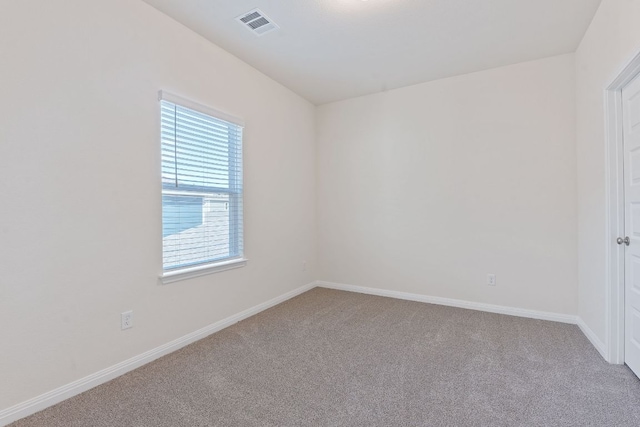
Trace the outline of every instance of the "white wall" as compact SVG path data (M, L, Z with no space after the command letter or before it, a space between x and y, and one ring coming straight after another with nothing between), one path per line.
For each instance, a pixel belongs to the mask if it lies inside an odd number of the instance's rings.
M614 245L613 240L607 240L608 227L606 218L607 202L605 192L606 179L604 90L627 62L640 50L640 3L636 0L603 0L597 13L576 53L577 89L576 93L577 109L577 140L579 223L579 315L606 346L608 341L606 330L607 309L606 304L606 245Z
M35 0L4 1L0 18L0 334L0 410L117 363L316 279L524 308L579 315L601 340L606 341L605 264L606 222L603 88L640 48L640 3L634 0L604 0L577 53L442 80L325 105L316 109L309 103L142 2L129 0L44 2ZM160 198L157 91L162 88L245 119L245 247L250 263L243 268L161 287L156 280L161 267ZM135 310L135 328L119 331L120 311ZM483 284L487 273L497 273L498 287ZM316 231L319 264L316 268Z
M51 1L3 0L0 26L0 410L110 366L312 281L315 277L315 107L247 65L142 2L127 0L92 1L82 0ZM161 268L160 170L157 90L164 89L245 119L245 246L249 264L244 268L163 286L156 282ZM133 308L136 325L130 331L120 332L120 312ZM308 271L302 272L302 260L308 261Z
M577 264L574 55L570 54L456 77L324 105L318 108L318 222L319 278L327 281L573 315L577 310ZM486 286L486 273L497 274L497 287Z

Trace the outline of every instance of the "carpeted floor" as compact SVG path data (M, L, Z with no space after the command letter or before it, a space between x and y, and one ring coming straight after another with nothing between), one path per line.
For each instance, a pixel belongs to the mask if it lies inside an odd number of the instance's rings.
M627 367L606 364L576 326L317 288L121 377L14 424L13 427L172 426L624 426L640 426L640 382Z

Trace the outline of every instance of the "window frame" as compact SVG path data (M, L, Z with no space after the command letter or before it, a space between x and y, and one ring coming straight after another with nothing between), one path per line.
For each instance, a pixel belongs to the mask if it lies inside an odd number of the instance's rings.
M244 256L244 243L240 246L242 249L239 255L235 257L190 266L167 269L164 268L164 250L161 246L162 262L161 273L159 277L161 283L166 284L237 268L244 267L247 263L248 259ZM217 119L231 123L243 128L245 127L244 121L239 118L162 90L158 92L158 111L161 107L161 101L165 101L184 108L190 109ZM235 216L235 227L243 237L244 220L238 225L238 214L243 214L243 212L237 212ZM160 222L163 228L164 226L162 215L162 199L165 194L165 188L161 178L160 183L161 189L160 195L161 197ZM240 157L241 164L240 171L242 177L244 174L244 162L243 157ZM159 112L157 130L160 132L162 120ZM243 185L239 194L242 199L244 199L244 187ZM242 205L236 208L243 210L243 203ZM162 167L162 161L158 164ZM227 192L231 198L231 192ZM162 152L162 148L160 148L160 155ZM230 243L230 246L237 243Z

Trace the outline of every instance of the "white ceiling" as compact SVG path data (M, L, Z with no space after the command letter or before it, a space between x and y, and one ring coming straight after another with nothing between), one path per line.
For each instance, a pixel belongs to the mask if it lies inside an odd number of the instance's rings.
M144 0L315 104L319 104L432 80L575 51L601 0L260 0ZM233 18L258 7L279 26L279 30L257 37Z

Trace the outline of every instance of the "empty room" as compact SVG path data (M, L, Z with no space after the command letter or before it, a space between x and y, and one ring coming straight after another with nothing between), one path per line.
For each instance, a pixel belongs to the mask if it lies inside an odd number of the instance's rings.
M341 426L640 426L640 24L639 0L0 0L0 427Z

